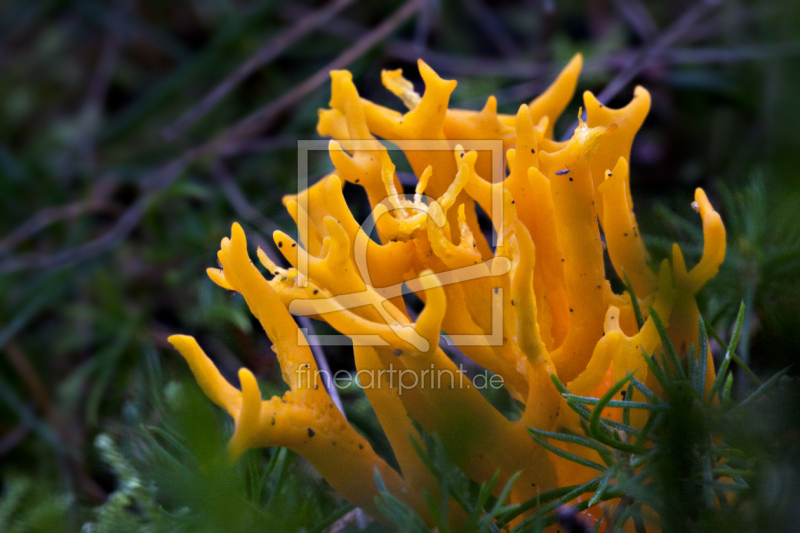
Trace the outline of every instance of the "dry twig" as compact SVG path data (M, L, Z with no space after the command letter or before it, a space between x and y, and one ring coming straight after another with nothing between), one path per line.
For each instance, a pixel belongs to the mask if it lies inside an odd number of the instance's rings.
M279 114L303 99L329 79L331 70L338 70L346 67L384 39L400 25L410 17L429 0L409 0L378 26L360 39L336 58L292 90L286 93L274 101L262 107L241 120L220 135L217 141L212 142L217 146L222 146L257 133Z
M293 25L264 44L258 51L242 64L229 76L221 82L197 104L188 110L173 124L162 130L162 136L168 140L173 140L182 134L185 130L210 111L238 85L257 70L276 58L294 43L328 21L343 9L352 4L353 0L334 0L321 9L307 14Z

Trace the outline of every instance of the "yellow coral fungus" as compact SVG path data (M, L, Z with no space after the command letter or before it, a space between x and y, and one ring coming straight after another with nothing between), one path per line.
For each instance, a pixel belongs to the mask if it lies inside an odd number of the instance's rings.
M477 483L500 473L500 486L519 472L509 500L519 503L550 489L587 480L587 468L565 460L537 444L528 434L527 427L549 431L563 427L581 431L577 416L565 406L550 377L555 374L573 394L599 396L607 390L609 377L617 379L629 373L658 390L640 354L657 350L661 340L648 308L653 307L667 326L674 345L684 349L697 335L696 292L715 274L725 254L725 229L702 190L696 190L695 205L702 217L705 243L702 260L688 271L679 248L654 273L633 214L628 163L633 139L648 113L651 98L645 89L637 86L632 103L620 110L607 109L588 91L583 97L587 115L568 142L553 141L553 125L571 99L582 62L578 55L544 94L512 115L499 115L493 97L480 112L448 109L448 102L457 82L444 80L421 60L418 66L426 87L421 97L399 71L383 72L383 82L409 109L404 115L360 98L348 71L332 72L331 109L320 111L319 133L333 137L328 150L336 170L306 190L285 198L284 204L301 229L300 243L278 231L274 240L290 267L280 269L259 249L265 275L251 262L243 229L235 224L219 250L220 268L207 271L214 283L242 295L274 345L289 391L280 398L262 399L252 373L240 370L241 392L225 381L192 337L174 336L170 340L186 359L204 392L236 420L229 448L232 458L255 446L286 446L302 455L352 503L375 515L375 468L391 493L426 517L423 491L436 495L440 488L411 443L421 438L413 419L428 433L438 435L449 458ZM400 473L389 467L336 409L322 382L314 358L289 312L319 318L353 339L355 367L400 465ZM508 391L524 408L520 420L510 420L494 409L439 345L442 330L465 355L500 378ZM413 198L405 198L390 153L378 139L416 142L403 150L419 180ZM342 193L344 181L365 188L379 241L352 216ZM629 295L613 293L603 257L606 248L617 276L628 275L645 315L640 331ZM511 171L494 177L489 153L461 148L476 139L501 140ZM495 246L480 229L476 204L488 215L495 229ZM405 307L403 292L415 292L426 305L418 317ZM710 384L715 379L709 353L698 354ZM427 141L444 142L447 150L426 147Z

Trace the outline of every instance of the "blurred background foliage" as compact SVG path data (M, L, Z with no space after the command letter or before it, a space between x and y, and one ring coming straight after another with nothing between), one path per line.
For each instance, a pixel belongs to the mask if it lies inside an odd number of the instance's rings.
M747 306L739 353L763 377L791 364L800 350L800 173L799 169L800 7L795 1L631 0L477 0L281 2L273 0L4 0L0 5L0 517L1 531L274 531L321 530L349 512L334 528L360 528L359 519L305 462L285 450L253 450L232 470L220 458L231 423L200 394L185 365L164 341L173 331L196 335L232 383L241 364L256 372L266 395L284 390L270 344L242 302L214 286L204 274L234 219L244 223L253 241L268 250L273 229L294 230L280 198L296 189L297 139L314 139L317 111L329 100L328 69L349 68L363 97L400 109L398 103L380 84L380 69L399 68L421 89L415 62L421 56L444 77L459 79L451 106L479 109L491 93L506 113L538 94L573 53L583 52L586 66L577 91L592 90L609 106L624 106L638 83L653 93L653 108L632 150L632 185L637 214L655 260L665 256L676 240L694 261L702 249L701 225L690 204L695 186L705 187L728 228L728 254L722 272L700 295L701 312L726 343L741 299ZM797 388L791 385L778 401L763 406L758 422L740 427L742 442L767 465L756 487L754 522L787 531L799 530ZM355 388L342 393L346 415L387 456L391 455L364 395ZM556 129L557 137L567 135L581 104L577 96ZM325 352L333 369L351 367L347 347ZM313 161L312 176L321 177L331 165L323 158Z

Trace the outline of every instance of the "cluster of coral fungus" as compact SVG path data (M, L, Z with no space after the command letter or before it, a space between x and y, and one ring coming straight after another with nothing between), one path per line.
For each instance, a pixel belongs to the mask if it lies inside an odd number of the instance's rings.
M585 116L567 142L553 140L553 125L572 98L582 61L576 56L547 91L513 115L498 114L494 97L479 111L447 109L456 82L444 80L422 61L418 62L425 89L421 97L399 71L384 71L383 83L409 110L403 114L360 98L349 71L332 72L331 109L320 111L319 134L332 137L328 148L335 171L298 195L284 197L284 204L300 228L300 244L280 231L273 238L291 268L280 268L258 249L264 272L251 262L244 232L236 223L218 254L221 269L207 272L219 286L241 294L273 343L289 393L263 400L253 374L243 367L239 373L241 391L227 382L191 336L173 336L170 340L186 359L204 392L236 420L228 451L234 458L253 447L285 446L304 456L346 499L378 518L374 473L376 468L389 491L425 517L424 491L437 496L439 486L411 443L421 438L415 422L429 434L438 434L450 459L476 482L486 481L499 471L501 483L521 471L510 495L511 502L521 502L553 488L589 480L588 469L555 456L532 440L526 428L581 431L576 415L568 409L550 377L553 373L575 394L598 397L628 371L654 390L659 390L641 355L659 349L659 333L646 311L651 305L663 320L675 346L685 350L697 337L698 312L693 295L716 273L725 253L725 228L701 189L696 190L694 207L702 217L705 241L702 259L688 272L679 248L674 245L672 259L651 267L632 209L628 163L633 139L649 111L650 94L638 87L631 102L622 109L608 109L589 92L584 94ZM325 390L314 359L289 310L325 321L354 340L355 367L382 381L363 385L394 452L401 470L392 469L346 421ZM474 386L421 386L401 391L378 370L393 368L425 378L423 372L460 370L439 346L441 331L447 334L467 357L502 378L510 395L525 407L520 419L511 421L493 407ZM419 180L413 200L404 197L390 154L377 139L420 142L403 151ZM378 242L369 237L349 209L342 193L345 181L364 188L373 207ZM603 260L606 250L617 276L627 275L645 313L643 327L639 330L629 293L613 293ZM468 140L501 140L509 171L494 177L491 151L463 151ZM405 283L426 305L418 316L407 309L399 289ZM478 226L477 205L491 218L496 236L494 249ZM715 375L709 353L698 354L710 384ZM446 142L450 149L424 149ZM305 368L310 379L297 379Z

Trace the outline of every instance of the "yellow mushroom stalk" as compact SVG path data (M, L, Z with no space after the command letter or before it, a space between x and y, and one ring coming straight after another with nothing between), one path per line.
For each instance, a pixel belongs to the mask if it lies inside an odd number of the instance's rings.
M572 98L583 61L578 54L540 97L520 107L515 115L499 114L493 96L480 111L450 109L448 104L457 82L443 79L421 60L418 67L426 88L421 96L399 71L384 71L381 81L409 109L404 114L361 99L349 71L333 71L330 109L320 110L318 132L331 138L328 151L335 170L308 189L286 197L283 203L300 228L299 241L280 231L273 238L289 267L277 267L262 250L248 250L244 229L235 223L218 253L220 268L207 271L217 285L241 294L273 343L289 391L281 397L262 399L254 375L244 367L239 373L241 391L227 382L192 337L176 335L169 340L186 360L205 394L233 417L236 426L228 447L233 460L252 447L286 446L306 458L336 490L377 519L375 469L390 492L427 519L424 492L440 497L437 482L417 453L412 441L422 442L418 427L439 437L449 458L478 484L500 472L499 488L518 473L509 502L522 502L548 490L589 480L587 469L556 456L531 439L527 428L581 431L578 419L565 405L550 376L557 376L573 394L598 396L628 372L659 391L641 355L659 350L660 336L646 309L655 308L684 357L697 334L698 312L694 294L717 272L725 254L725 228L701 188L697 190L693 203L702 220L705 241L702 259L689 269L677 244L671 260L652 267L633 212L629 162L633 140L649 111L650 95L638 86L629 105L609 110L587 91L582 100L588 116L565 142L553 140L553 126ZM348 423L326 392L314 358L291 314L323 320L353 341L355 368L401 468L393 470ZM441 347L450 342L482 368L492 372L523 409L520 420L510 420L494 408ZM345 183L364 188L372 208L370 227L355 218L342 193ZM468 148L474 140L499 140L510 171L494 176L492 153ZM638 327L629 293L615 294L608 279L627 275L644 311L644 326ZM406 156L418 180L414 193L405 196L393 161ZM403 292L413 292L425 305L418 315L407 307ZM711 385L714 375L710 353L697 354ZM480 230L479 210L492 221L494 237ZM399 141L403 154L389 152L379 140ZM464 518L453 505L452 520ZM606 253L615 272L606 271ZM249 259L255 251L262 268Z

